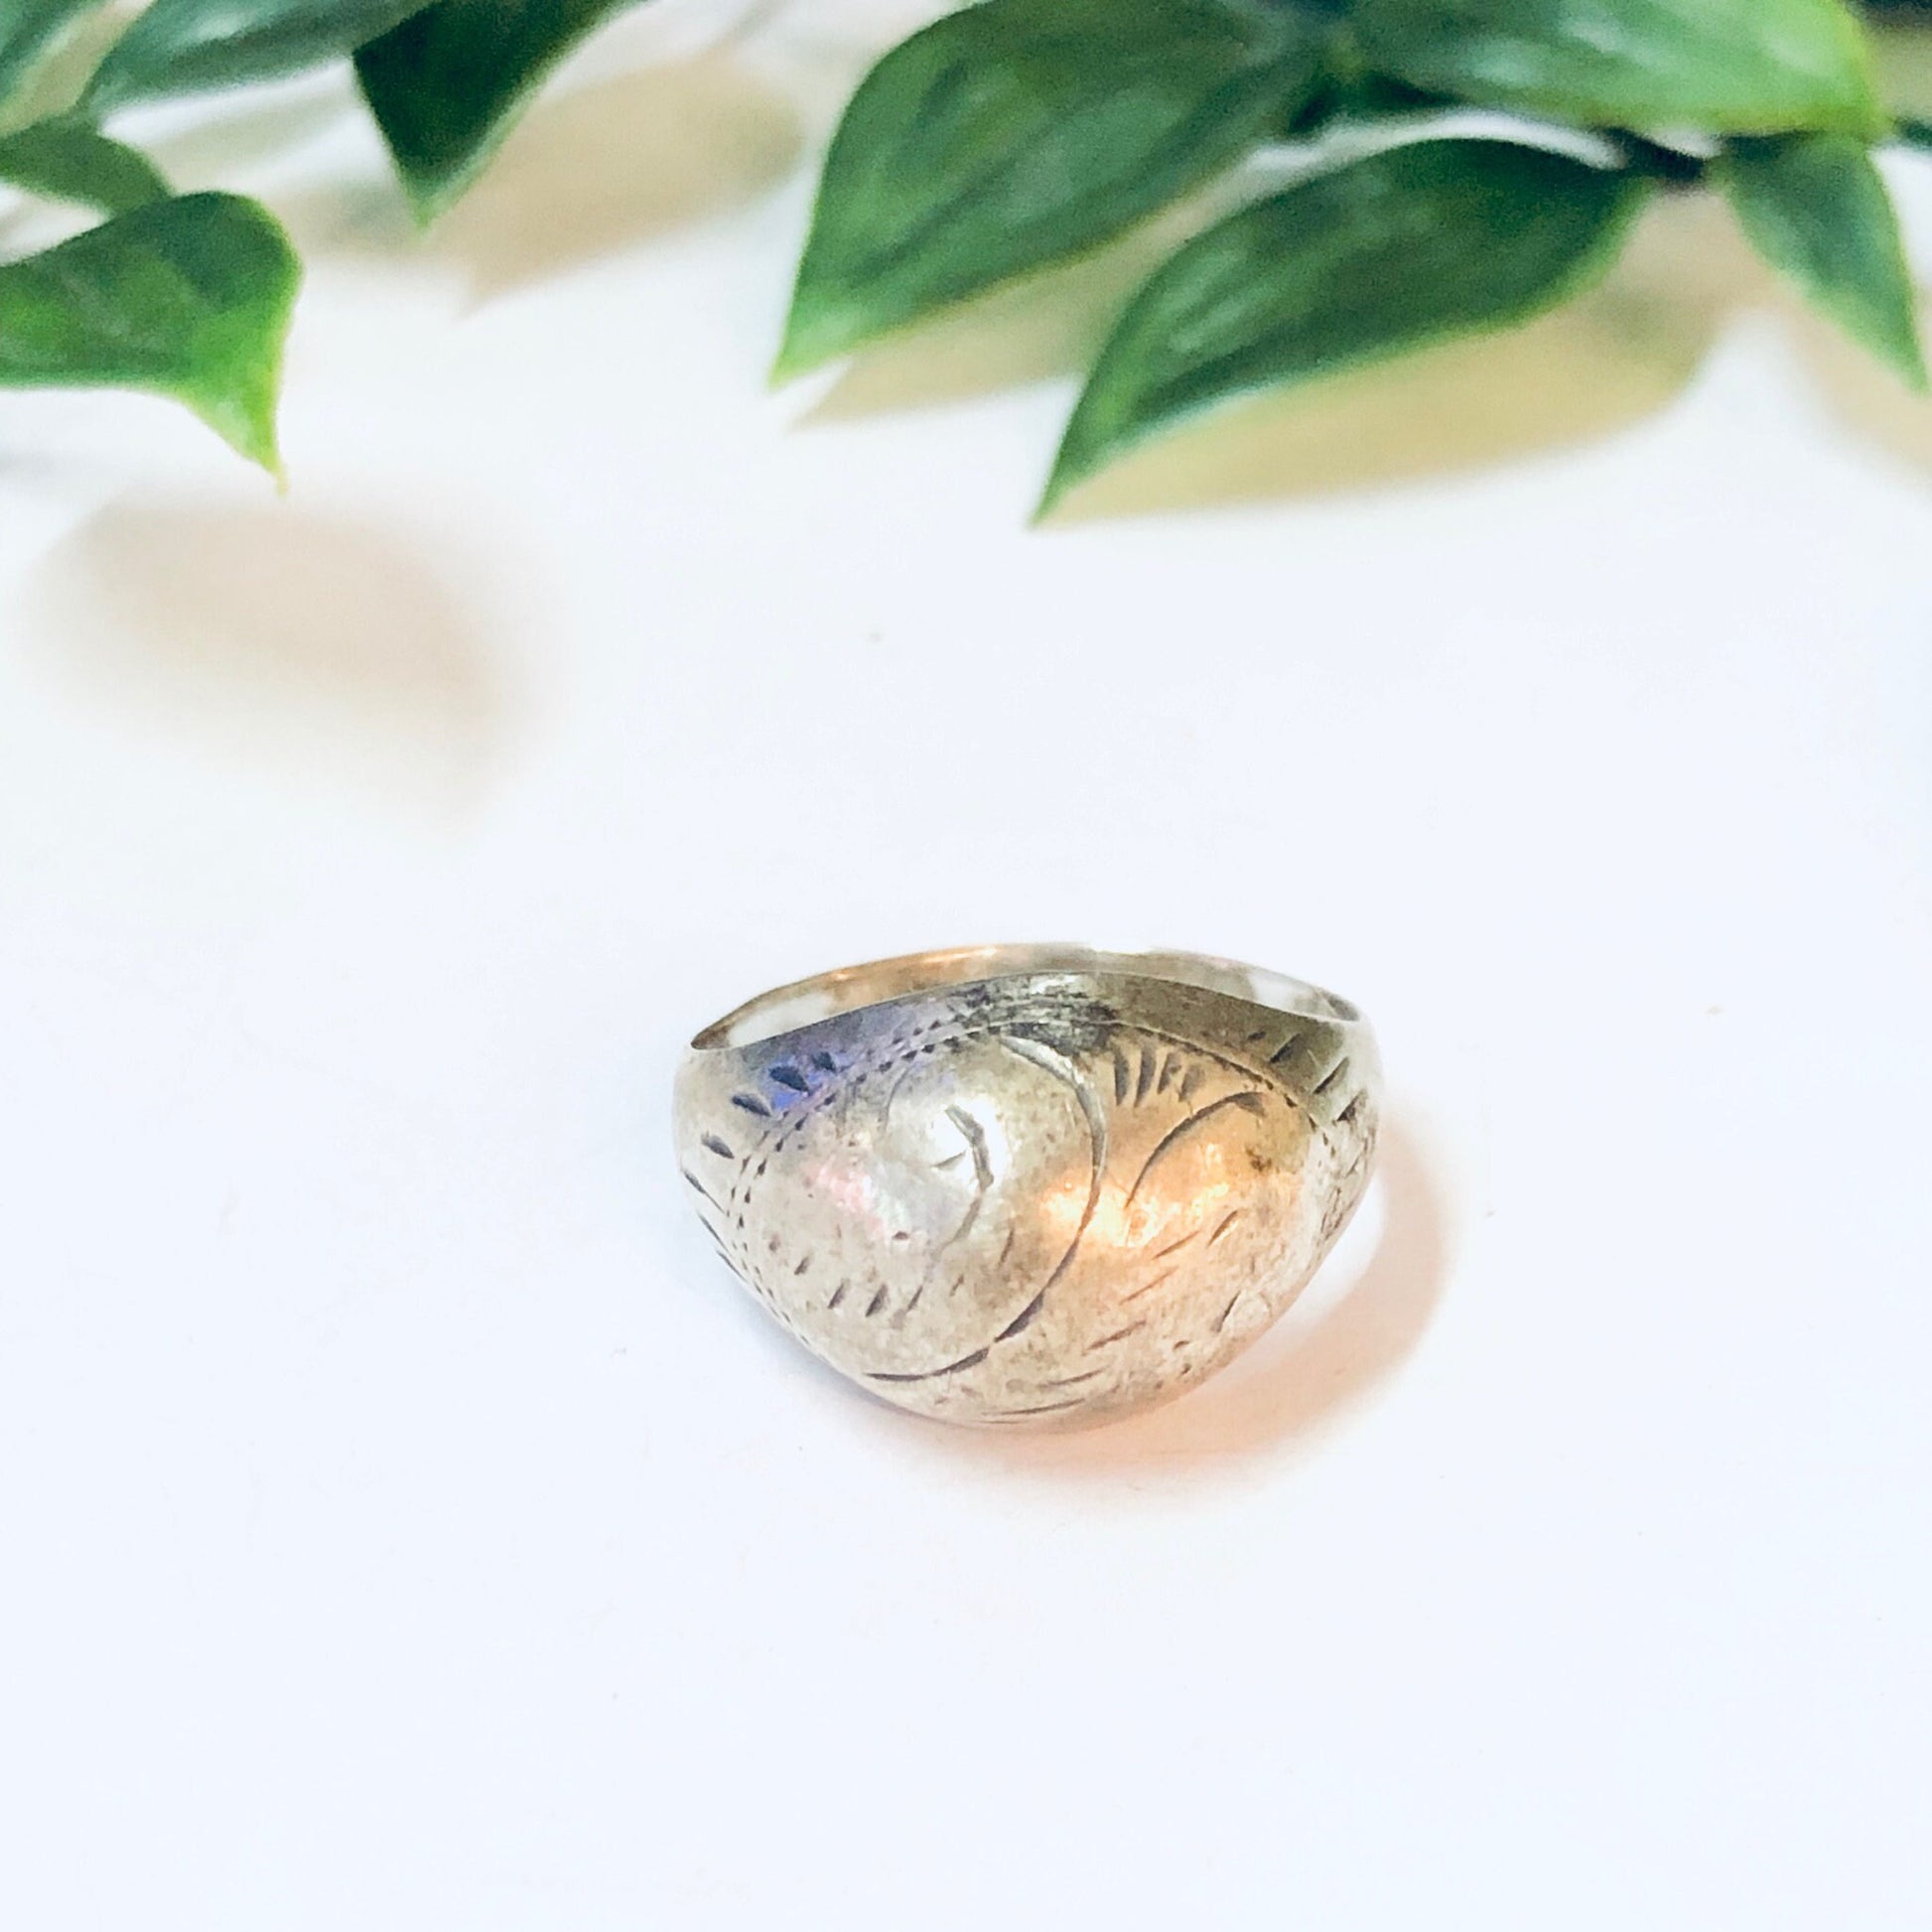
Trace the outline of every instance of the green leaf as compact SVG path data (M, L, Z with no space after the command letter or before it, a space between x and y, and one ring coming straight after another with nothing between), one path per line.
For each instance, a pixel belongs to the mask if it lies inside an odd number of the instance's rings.
M80 204L111 215L126 212L170 196L171 188L151 162L135 150L108 139L84 123L59 120L43 122L0 139L0 181L50 199Z
M1289 9L1234 0L987 0L941 20L890 53L863 81L831 143L778 364L778 375L795 374L996 284L1095 248L1223 169L1312 95L1320 75L1321 23Z
M284 76L352 53L359 46L390 30L424 5L426 0L153 0L106 57L90 84L84 105L97 114L140 100L229 87Z
M186 404L244 456L279 476L274 420L283 345L301 274L284 230L260 205L230 195L199 195L151 204L29 259L0 268L0 387L122 387L162 394Z
M1733 143L1715 170L1756 251L1856 340L1892 365L1915 389L1929 386L1917 319L1917 299L1891 199L1864 146L1849 136L1815 135Z
M0 0L0 99L4 99L30 74L71 25L100 8L104 0Z
M550 73L576 46L612 17L637 0L441 0L359 51L355 62L362 91L388 144L411 202L425 222L446 210L474 183Z
M1417 85L1570 121L1644 129L1688 127L1737 135L1820 129L1877 136L1885 126L1867 46L1856 21L1838 0L1361 0L1353 23L1371 63Z
M1042 513L1072 486L1144 440L1235 397L1307 381L1467 335L1521 323L1580 291L1604 273L1651 185L1642 176L1597 170L1571 158L1499 141L1432 141L1375 155L1249 207L1182 247L1129 305L1100 358L1070 422L1042 504Z

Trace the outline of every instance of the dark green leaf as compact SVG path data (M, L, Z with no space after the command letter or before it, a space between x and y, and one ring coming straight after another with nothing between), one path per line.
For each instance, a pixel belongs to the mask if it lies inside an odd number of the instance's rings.
M101 7L103 0L0 0L0 100L4 98L29 75L70 26Z
M985 0L917 34L877 65L849 106L829 153L777 368L794 374L995 284L1097 247L1224 168L1311 96L1319 76L1320 25L1295 11L1235 0Z
M106 138L82 122L49 120L0 139L0 181L50 199L76 203L110 214L123 213L169 196L170 187L153 164L137 151Z
M390 30L425 4L425 0L155 0L109 53L90 84L86 105L98 113L138 100L223 88L287 75L352 53L355 48Z
M432 219L459 199L487 163L538 88L568 53L600 25L637 0L441 0L358 52L355 64L363 92L392 153L407 191L422 219Z
M1858 24L1838 0L1361 0L1354 23L1370 61L1414 84L1571 121L1645 129L1685 126L1725 133L1759 134L1801 129L1877 134L1885 127L1867 49Z
M1650 186L1642 176L1599 171L1570 158L1498 141L1435 141L1382 153L1248 207L1183 247L1131 303L1108 343L1069 423L1042 507L1144 439L1234 397L1309 380L1460 337L1522 322L1578 292L1605 271Z
M274 420L283 345L299 280L299 266L284 231L259 204L229 195L200 195L150 204L35 257L0 268L0 387L116 387L154 392L183 402L247 458L278 474Z
M1626 166L1648 175L1660 184L1680 191L1703 185L1709 173L1710 163L1707 157L1654 141L1626 129L1617 131L1617 144L1623 150Z
M1916 121L1904 121L1898 124L1897 136L1905 145L1922 150L1932 150L1932 123Z
M1817 135L1733 143L1715 170L1752 243L1770 265L1790 278L1816 306L1922 391L1928 383L1917 319L1917 299L1891 199L1864 146L1849 136Z

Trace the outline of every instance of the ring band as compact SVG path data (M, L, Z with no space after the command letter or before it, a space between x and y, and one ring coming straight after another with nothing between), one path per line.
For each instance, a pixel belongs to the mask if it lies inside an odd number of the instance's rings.
M1184 954L1118 955L1068 945L937 951L835 972L763 995L699 1034L683 1059L674 1097L676 1150L693 1202L728 1264L799 1341L860 1385L897 1406L953 1422L1014 1427L1093 1422L1153 1404L1200 1382L1268 1327L1313 1275L1362 1195L1374 1157L1381 1076L1372 1031L1353 1007L1322 990L1260 969Z

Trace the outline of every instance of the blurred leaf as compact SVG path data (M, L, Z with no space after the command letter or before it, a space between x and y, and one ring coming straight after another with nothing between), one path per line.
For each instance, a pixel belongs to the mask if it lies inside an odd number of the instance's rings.
M1095 248L1225 168L1314 92L1324 32L1313 18L1259 0L987 0L929 26L888 55L870 73L849 106L829 152L777 368L794 374L1003 281Z
M223 88L287 75L341 57L389 30L425 5L425 0L155 0L107 55L88 89L85 105L98 114L138 100Z
M1381 153L1248 207L1180 249L1130 305L1107 344L1070 422L1041 507L1049 508L1068 488L1153 435L1240 395L1310 380L1463 336L1523 322L1579 292L1605 272L1651 185L1641 176L1600 171L1566 156L1494 141L1434 141Z
M1867 48L1859 25L1839 0L1360 0L1353 23L1371 63L1419 86L1586 124L1650 129L1692 127L1723 133L1754 134L1813 129L1876 135L1885 128Z
M283 346L301 272L286 236L271 214L251 201L224 195L199 195L149 204L46 252L0 269L0 387L124 387L172 397L187 405L242 455L279 475L274 421Z
M1756 250L1857 341L1892 365L1913 386L1924 391L1928 378L1918 330L1917 299L1891 199L1864 146L1849 136L1815 135L1734 143L1714 170Z
M100 8L104 0L0 0L0 101L4 99L27 78L70 26Z
M357 76L418 214L427 221L446 210L473 184L549 74L594 30L638 0L441 0L362 49L356 56Z
M123 213L170 196L171 188L152 163L137 151L106 138L85 123L61 120L40 123L0 139L0 181L50 199L80 204L111 215Z

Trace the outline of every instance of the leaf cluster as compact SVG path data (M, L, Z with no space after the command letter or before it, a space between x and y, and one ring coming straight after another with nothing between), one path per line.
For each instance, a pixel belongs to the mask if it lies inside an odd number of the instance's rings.
M1705 187L1724 194L1763 258L1914 387L1926 385L1913 289L1873 147L1894 138L1932 144L1932 129L1887 114L1864 30L1845 0L977 0L889 52L858 88L830 144L785 330L778 374L809 370L1004 284L1073 260L1211 187L1238 204L1168 258L1119 314L1066 427L1042 507L1148 438L1226 402L1531 319L1602 277L1648 200ZM276 397L301 267L273 214L236 195L179 195L111 123L137 105L348 63L419 219L433 221L476 180L544 79L578 43L636 0L153 0L126 23L107 0L0 0L0 185L94 210L98 224L40 254L0 264L0 386L110 386L149 390L184 402L247 457L277 471ZM87 75L47 107L65 48L106 39ZM1895 26L1932 0L1868 0L1868 11Z
M1150 437L1226 402L1527 321L1587 288L1607 271L1635 217L1653 196L1708 187L1727 197L1754 248L1826 314L1918 389L1927 385L1913 288L1873 147L1899 134L1881 100L1865 32L1842 0L981 0L917 33L879 62L852 99L828 152L777 367L787 377L859 348L993 288L1087 253L1262 155L1293 162L1289 181L1207 225L1160 267L1114 322L1064 433L1041 508Z
M446 209L482 171L542 81L580 41L634 0L154 0L105 51L78 94L48 114L24 111L65 44L105 16L104 0L0 0L0 184L91 209L106 218L67 243L0 266L0 386L114 387L149 391L184 402L245 456L277 472L276 414L282 356L301 272L288 237L268 209L241 196L175 193L147 158L102 131L110 116L142 103L269 80L348 60L412 205L425 222Z

